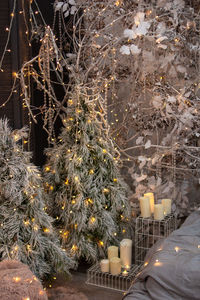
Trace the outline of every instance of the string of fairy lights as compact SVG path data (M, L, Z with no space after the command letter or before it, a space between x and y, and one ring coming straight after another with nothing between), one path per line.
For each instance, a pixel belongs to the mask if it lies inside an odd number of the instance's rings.
M8 42L10 37L11 28L12 28L13 19L15 15L16 0L15 0L13 10L11 14L11 18L10 25L9 27L6 27L6 31L8 31L8 37L4 51L1 60L1 66L5 55L6 51L12 51L9 49L7 49ZM35 18L36 15L40 15L43 21L43 23L45 22L40 11L36 1L34 1L34 6L35 4L37 8L38 9L34 11L31 5L31 15L30 22L34 22L37 28L37 22ZM113 113L114 117L111 123L111 126L116 126L119 122L118 113L113 110L109 111L110 115ZM108 10L109 6L110 5L108 5L104 7L99 11L98 16L100 16ZM113 27L114 23L118 21L121 18L117 18L111 22L107 25L107 28L112 27ZM119 6L123 5L123 1L115 1L115 6L117 7L121 7ZM4 107L7 103L11 97L11 95L1 106L2 107ZM18 72L14 72L13 75L15 78L19 76ZM98 34L96 34L94 38L98 38L101 33L102 29ZM149 15L151 11L152 14L152 8L151 10L147 10L147 15ZM19 14L25 14L24 10L19 12ZM107 85L110 85L107 81L104 87L107 88ZM90 11L90 8L86 8L85 11L88 12ZM107 55L103 51L102 55L103 57ZM116 48L113 48L113 52L116 53ZM180 41L176 38L175 41L177 43ZM110 80L114 80L114 76L112 76ZM15 87L16 80L14 80L14 85ZM11 92L12 96L12 91L16 90L13 88ZM154 17L158 19L158 16ZM26 29L26 35L27 33L27 27ZM32 114L32 116L34 120L34 116ZM37 32L34 33L37 34ZM26 107L25 104L24 107ZM143 145L140 146L143 147ZM32 5L32 0L31 3ZM104 30L106 29L105 27ZM116 64L116 59L115 62ZM130 156L129 159L130 161Z
M33 275L32 277L28 278L23 278L20 276L15 276L12 278L13 282L19 285L19 284L23 284L24 281L25 284L28 283L31 285L32 284L34 285L37 280L38 282L38 279ZM38 292L38 295L39 297L45 295L46 288L42 289L41 288ZM23 297L22 300L31 300L31 298L29 297Z
M139 131L127 139L121 136L126 136L126 130L129 135L129 128L135 126L130 123L130 115L135 113L131 106L134 107L134 101L137 101L138 87L142 90L151 90L150 86L162 86L163 91L160 93L159 88L153 89L153 96L164 93L165 97L173 95L177 104L170 104L174 108L178 104L183 106L186 112L190 107L194 107L194 111L197 117L199 113L198 102L193 99L192 101L188 98L184 96L184 89L178 88L168 80L167 74L154 71L153 76L145 76L143 80L138 80L139 72L137 72L136 83L129 93L128 99L130 103L125 99L122 100L118 93L119 85L120 80L118 72L119 64L118 53L119 55L119 46L123 38L113 39L111 41L107 40L106 31L110 33L113 29L116 33L116 25L120 25L120 20L127 18L127 24L129 15L133 20L137 10L140 11L142 4L140 1L140 6L132 13L121 16L113 14L113 20L106 20L105 26L98 28L98 22L90 17L95 15L102 18L101 20L102 24L106 18L106 14L112 7L104 3L96 10L95 5L91 7L83 6L86 20L90 19L88 34L88 45L80 50L78 64L81 60L80 57L86 58L85 52L89 51L91 58L91 64L87 71L87 79L91 73L94 79L94 74L101 79L102 87L102 92L104 95L105 102L109 101L108 106L108 110L109 120L111 127L110 131L122 155L121 161L138 162L138 157L135 152L144 154L146 151L146 161L149 163L140 170L143 171L155 172L158 179L162 176L163 168L172 174L172 180L175 190L177 175L180 171L187 172L199 171L199 166L194 163L195 156L191 151L199 151L199 147L195 146L192 150L190 145L185 144L183 145L176 141L170 145L164 145L158 138L156 143L151 143L149 149L145 143L134 144L139 135ZM169 16L169 14L162 14L156 10L155 5L151 7L145 7L145 18L154 23L154 29L151 33L152 37L156 35L156 28L161 22L163 16ZM177 163L180 159L181 151L185 152L193 161L193 165L178 165ZM184 40L180 34L172 34L171 41L172 47L180 48ZM161 45L161 40L160 36L156 41L155 45L152 43L150 47L154 54ZM149 155L147 149L155 150L160 159L156 164L153 164L155 156ZM153 105L149 108L140 107L141 113L150 111L149 115L154 114L155 110ZM123 9L126 4L122 1L113 1L115 7ZM186 32L196 27L188 20L184 31ZM113 63L109 65L109 56L111 53L111 48L116 57L113 61ZM176 113L173 113L173 118L181 124ZM185 125L186 136L190 134L190 129ZM110 66L111 72L106 74L106 65ZM166 98L163 104L163 110L168 104ZM198 87L198 83L195 79L193 87ZM97 65L98 73L92 72ZM134 64L135 60L130 58L130 64ZM139 43L143 42L144 38L140 38ZM143 65L143 73L147 66ZM105 42L102 46L102 41L105 37ZM137 19L137 26L141 23ZM147 100L146 93L143 98ZM186 89L192 89L189 85ZM107 105L104 103L105 111ZM75 39L77 45L79 41ZM132 40L128 40L129 45ZM137 91L133 90L136 86ZM126 105L122 105L123 101ZM196 118L194 115L194 123ZM133 77L132 81L136 80ZM132 145L129 144L132 140ZM158 118L162 119L162 116Z
M120 16L113 15L113 20L109 21L102 29L95 28L97 20L103 17L106 13L110 13L110 4L103 5L98 10L94 21L90 24L85 38L79 41L79 36L75 34L80 24L79 12L83 9L84 15L87 17L93 14L95 7L88 7L87 1L84 5L79 7L75 14L73 26L73 42L77 50L77 56L74 69L67 61L61 48L61 44L62 22L59 23L59 46L57 46L57 42L52 30L48 26L40 38L41 46L39 54L23 65L21 70L17 70L12 74L13 78L13 85L9 97L1 104L0 108L5 107L16 91L16 83L20 81L22 90L21 95L23 109L28 109L28 113L30 117L29 124L37 121L37 116L34 112L35 108L31 106L31 88L30 79L32 78L37 84L44 94L44 104L40 113L44 115L44 129L48 134L50 143L55 141L54 125L56 119L63 110L63 106L66 100L68 100L68 105L74 103L72 99L66 99L66 95L61 101L58 101L53 88L53 83L50 77L50 70L54 70L58 79L57 84L63 87L66 94L70 86L74 84L74 76L71 82L67 83L63 82L61 74L64 67L75 76L81 75L78 72L82 63L81 57L87 57L86 53L88 50L91 55L91 64L88 68L84 80L89 78L98 72L97 79L93 78L92 84L85 83L94 94L101 95L103 110L102 120L108 119L110 123L110 131L118 146L118 148L123 155L122 161L134 161L138 158L133 153L138 150L143 153L146 149L145 144L137 145L130 145L127 142L123 148L120 144L119 139L127 128L126 122L130 124L129 118L133 111L127 103L127 100L123 107L120 102L126 101L117 95L119 77L118 72L118 48L124 38L120 37L110 42L106 35L106 31L114 32L116 25L120 24L120 20L132 18L136 12L129 12ZM157 149L157 154L162 156L162 159L172 153L172 162L159 164L156 170L158 176L161 177L161 168L172 169L174 183L176 183L176 173L179 171L191 171L195 168L186 168L177 165L176 151L179 146L177 142L177 148L167 145L160 145L158 140L157 144L151 144L151 149ZM29 30L26 22L25 33L27 39L28 45L31 46L31 41L30 36L39 34L40 28L37 19L39 15L44 25L46 25L38 5L36 1L30 1L30 18L31 30ZM8 48L14 19L17 13L21 15L26 19L24 9L18 12L16 10L16 0L14 0L13 7L10 17L10 24L5 29L8 34L4 50L0 60L0 71L4 73L3 63L6 53L10 53L11 49ZM184 98L182 92L176 89L175 91L177 100L186 108L193 104L189 100ZM153 16L154 6L146 10L146 18L152 18L155 22L162 18L158 15ZM32 220L24 220L24 226L30 226L34 222L33 229L38 232L39 226ZM123 9L124 4L122 0L113 1L113 7L116 9ZM142 82L144 90L148 90L150 83L150 79L145 77ZM173 46L178 47L181 42L180 37L173 37ZM195 150L199 151L200 147L195 147L191 149L191 146L184 145L183 150ZM167 76L162 75L157 82L161 85L165 81ZM110 64L111 71L106 73L106 62ZM186 29L189 31L193 25L188 22ZM195 109L197 116L199 115L198 104L197 102ZM60 233L67 238L68 232L61 231ZM105 45L101 46L101 39L105 38ZM196 80L193 86L198 87L200 83ZM72 251L77 251L76 245L72 245ZM39 65L39 72L35 69L34 64ZM49 229L44 227L43 231L49 234ZM170 83L167 83L171 90L175 89ZM135 96L131 93L130 97L134 100L138 95ZM128 138L128 142L136 138L132 136ZM95 223L95 218L91 216L91 223ZM91 203L92 199L87 199L87 204ZM154 44L151 48L153 53L155 51ZM54 188L53 186L47 186L50 190ZM31 251L30 244L26 250ZM102 245L103 241L99 241L99 245ZM84 44L89 36L88 43ZM47 165L46 172L50 171ZM98 70L92 73L96 67ZM135 110L134 103L131 103ZM183 127L186 131L188 127ZM142 37L139 42L142 43ZM165 101L164 106L168 103ZM151 156L147 159L151 160Z
M6 52L10 52L11 50L7 48L13 21L15 14L16 1L14 1L14 6L11 15L10 27L6 27L6 31L8 31L8 37L4 51L1 60L2 63ZM16 81L19 76L18 72L14 72L13 75L15 79L14 80L13 89L12 87L11 93L9 97L0 107L4 107L8 102L11 99L12 93L16 91L15 88ZM36 1L34 1L34 3L37 7L37 9L33 14L33 10L31 6L31 12L32 12L30 21L34 20L34 23L37 28L37 23L35 18L34 16L39 14L42 18L43 20L43 18ZM116 126L119 122L118 113L116 112L112 109L113 110L110 110L109 114L114 116L113 120L111 122L111 126ZM124 149L120 149L127 158L128 161L136 159L131 155L127 154L127 150L134 150L139 146L133 146L132 148ZM99 11L98 16L102 16L102 14L106 12L110 5L106 5L108 6L101 8L103 9ZM115 22L116 22L121 18L117 18L111 22L106 26L108 28L113 26ZM107 87L111 85L109 84L106 79L106 83L104 85L105 91L106 89L105 96L107 93ZM116 7L118 7L124 3L121 1L116 1L115 3ZM30 113L34 121L36 119L35 118L29 105L29 115ZM27 104L30 103L30 99L23 104L23 108L27 108ZM100 30L99 33L95 34L95 39L98 38L101 33L102 30ZM152 12L152 8L151 10L147 10L147 15L149 16ZM179 43L179 38L174 38L175 43ZM84 11L88 13L90 10L90 8L86 8ZM115 77L112 74L111 81L115 82L114 81ZM19 12L19 14L21 14L25 15L25 14L24 10ZM106 53L102 52L104 53L100 53L104 58L106 55ZM187 28L190 29L189 23L187 23ZM116 53L116 48L113 48L113 52ZM27 28L26 26L26 35L28 35ZM95 46L96 47L98 46L94 40ZM34 71L33 74L29 73L29 75L35 75ZM43 85L43 88L46 93L46 89ZM140 145L141 148L144 148L144 145ZM163 80L163 76L160 76L161 80ZM126 122L126 117L122 123ZM27 71L24 67L23 72ZM116 136L120 135L117 131ZM155 19L158 19L158 16L155 16ZM116 60L114 60L114 65L116 64ZM32 123L31 119L30 121L30 125ZM74 42L78 43L78 40ZM125 111L129 111L127 109L127 107ZM154 148L154 145L150 146ZM50 110L51 112L52 114L52 110ZM46 114L46 118L48 117ZM52 115L50 118L52 119ZM157 145L158 147L159 149L159 145ZM177 93L181 94L180 92ZM52 131L52 127L51 130L49 131ZM37 34L37 32L34 33ZM113 138L116 139L116 137ZM26 74L25 77L27 76ZM51 126L53 125L52 123Z
M41 174L35 166L31 165L27 165L25 171L27 171L29 175L30 181L28 186L24 188L22 192L26 198L30 199L31 206L37 205L38 189L40 189L42 184L41 181ZM46 235L53 234L51 226L49 227L45 224L41 224L41 220L39 220L37 216L33 217L26 216L23 221L23 225L27 228L29 232L34 231L36 235L38 231L42 232ZM28 256L31 257L34 251L36 246L34 242L34 233L32 233L32 236L30 240L26 242L25 247ZM15 144L24 136L19 132L15 133L15 130L12 135L14 143L14 151L20 154L22 150L19 144ZM8 250L8 254L10 259L15 259L18 255L21 245L19 246L17 240L11 249ZM23 281L29 282L30 284L35 281L39 280L34 276L30 279L15 275L13 278L13 280L16 284L23 283ZM39 290L39 295L44 295L46 288ZM45 215L47 215L46 211L48 206L43 206L43 210ZM54 274L51 279L51 281L57 280ZM1 227L5 227L6 225L3 221L0 225ZM15 213L17 209L17 206L12 209ZM52 286L52 282L48 286L50 289ZM63 247L61 251L66 251ZM30 298L26 297L28 298L23 298L28 300Z
M98 30L89 39L91 45L94 45L94 49L99 49L99 56L95 57L94 53L90 52L93 62L86 72L87 76L95 67L102 64L106 65L106 60L110 53L113 58L112 67L112 73L109 77L101 72L95 83L96 86L101 86L101 93L103 93L102 102L105 110L104 119L109 115L111 129L110 130L119 150L123 155L121 159L125 162L133 162L137 161L137 157L133 153L138 149L144 152L146 148L145 144L122 147L119 142L124 132L124 127L127 131L127 127L131 111L129 105L120 110L120 100L115 90L118 79L117 68L118 63L116 56L118 46L120 39L110 45L108 41L105 46L99 45L98 39L105 36L106 30L113 29L115 25L123 19L125 15L114 18L116 19L109 21L105 27ZM21 96L23 100L23 108L28 109L30 127L33 119L35 123L37 115L34 115L34 109L30 106L31 101L30 97L31 93L30 78L33 78L44 92L44 105L43 109L40 113L44 114L44 128L47 132L49 137L49 143L55 142L54 124L57 117L62 110L62 106L59 105L54 93L51 92L52 88L51 81L49 77L50 61L47 62L44 70L40 67L41 73L36 72L32 66L32 62L40 65L39 61L45 61L48 50L43 48L43 44L47 45L50 35L52 44L49 49L53 48L52 53L59 53L59 57L54 68L57 73L57 78L59 75L59 64L65 60L61 51L56 45L56 39L52 33L46 33L44 37L40 39L41 47L45 51L41 51L38 57L34 58L24 66L20 72L14 72L13 75L16 80L19 76L22 84L22 92ZM151 144L151 149L155 148L159 156L160 152L162 158L167 157L172 154L173 166L171 162L165 163L157 163L155 168L146 166L142 169L156 172L158 178L162 176L162 169L172 170L174 186L176 185L176 174L180 171L192 171L195 169L177 166L176 161L176 151L174 146L161 146L158 139L156 144ZM85 48L87 52L88 47L83 45L84 37L81 44L75 33L79 24L79 20L73 24L73 43L80 46L78 49L78 57L75 64L77 72L81 61L81 54L84 58ZM35 34L38 34L37 30L38 26L36 16L42 16L36 1L33 2L36 6L37 10L31 9L31 19L36 29ZM98 17L102 18L110 8L109 4L103 6L98 12ZM177 99L184 102L187 106L191 103L184 99L181 91L175 90L178 95ZM84 5L84 14L93 14L93 9ZM123 7L123 1L117 1L113 4L118 8ZM152 15L154 8L145 10L147 17ZM91 22L88 32L95 28L96 21ZM69 64L65 64L67 69L76 74ZM175 37L174 42L177 46L180 42L180 38ZM110 103L108 105L108 92L112 94ZM65 90L65 84L61 79L59 83ZM147 87L148 83L145 76L144 81L144 87ZM134 15L132 12L127 12L126 17ZM61 23L59 20L59 32L62 33ZM165 79L163 75L159 77L162 83ZM130 139L134 140L134 136L127 140L127 146ZM155 21L161 16L155 15ZM66 97L63 98L62 104L66 101ZM187 30L191 29L187 22ZM19 12L24 16L24 10ZM74 82L68 84L68 87L74 84ZM8 102L12 95L12 90L10 96L6 103ZM75 18L77 17L79 10L77 10ZM58 42L61 44L61 35ZM153 160L149 156L148 161ZM27 28L25 34L28 36ZM55 118L52 116L55 112ZM59 19L61 13L59 11ZM187 144L183 149L187 148ZM194 150L198 150L197 146ZM171 86L172 90L175 87ZM197 172L200 169L196 168ZM196 112L198 115L198 108ZM53 63L51 59L51 64Z
M9 43L10 39L11 31L13 23L14 17L15 17L16 3L17 0L14 0L13 4L13 8L11 13L10 15L11 19L10 17L10 22L9 26L5 28L5 31L9 33L8 34L4 49L0 60L0 71L3 72L4 72L4 69L2 67L3 61L5 57L6 53L7 52L11 53L11 49L8 48Z

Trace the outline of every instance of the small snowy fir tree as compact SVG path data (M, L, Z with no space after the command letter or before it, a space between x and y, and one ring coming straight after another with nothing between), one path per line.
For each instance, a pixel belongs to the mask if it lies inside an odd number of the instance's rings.
M48 159L44 169L45 173L46 188L52 202L49 208L55 219L55 224L59 231L62 241L62 245L67 251L71 251L77 259L83 258L91 262L105 256L108 246L113 243L118 244L120 237L129 235L130 209L129 202L126 196L127 188L120 175L118 164L119 162L119 154L108 135L103 114L103 110L95 111L95 104L86 93L76 91L68 102L68 115L63 118L64 127L60 135L58 143L52 148L47 149L46 153Z
M42 278L57 271L69 272L69 268L73 267L74 263L72 259L66 255L66 251L62 250L60 246L59 241L54 232L52 226L52 218L47 215L45 205L43 201L44 196L44 192L41 180L41 175L37 168L30 162L30 153L23 151L20 141L27 135L24 129L12 131L9 127L7 120L0 120L0 259L2 260L7 258L16 259L28 265L33 272L38 278Z

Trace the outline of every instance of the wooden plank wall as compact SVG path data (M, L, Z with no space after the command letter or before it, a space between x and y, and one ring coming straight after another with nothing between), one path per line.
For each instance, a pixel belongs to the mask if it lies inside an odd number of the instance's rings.
M16 0L16 7L15 16L13 20L13 24L11 32L10 40L8 48L12 51L10 52L6 51L2 66L3 72L0 71L0 105L2 105L8 97L11 91L13 83L14 78L12 74L20 69L23 62L28 60L30 52L26 36L26 27L24 21L24 15L19 13L22 9L25 4L25 10L26 8L27 2L23 0ZM22 102L20 98L20 87L19 82L15 92L8 103L2 108L0 108L0 116L1 118L5 116L9 119L10 125L14 128L20 128L24 125L28 123L27 113L22 109ZM0 3L0 57L1 59L4 50L8 35L8 31L6 31L6 28L9 27L11 15L13 8L14 0L1 0Z
M0 75L0 105L2 105L9 95L12 87L12 80L13 82L12 73L12 56L11 52L6 52L3 62L2 68L3 72L1 70ZM0 3L0 57L1 59L7 39L8 33L6 30L6 27L9 27L10 18L10 14L9 1L5 0L1 0ZM11 100L5 107L0 109L0 117L2 117L6 116L10 121L10 125L14 128L14 110L13 101ZM11 47L11 43L9 43L9 50Z

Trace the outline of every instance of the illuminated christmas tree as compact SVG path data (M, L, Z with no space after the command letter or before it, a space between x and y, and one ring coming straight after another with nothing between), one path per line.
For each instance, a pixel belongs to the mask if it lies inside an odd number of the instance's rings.
M120 175L118 164L119 162L119 155L108 135L108 131L106 125L102 108L96 112L94 102L84 93L77 90L68 101L68 114L63 120L64 127L59 138L59 142L52 148L47 149L48 160L45 169L46 187L51 200L51 204L49 208L55 220L55 224L59 231L61 238L63 247L68 251L70 250L78 259L83 257L90 261L96 261L99 257L104 256L108 246L119 241L120 234L127 235L127 224L129 220L130 208L126 195L127 188Z
M57 271L64 271L68 273L69 270L74 264L71 258L67 256L65 251L60 248L59 242L52 227L52 218L47 215L45 205L43 201L44 197L43 187L41 183L41 175L37 168L30 162L30 153L23 151L22 146L20 143L26 136L26 132L24 129L13 131L9 128L7 120L0 120L0 260L8 258L15 259L27 264L37 277L42 278L48 274L52 274Z

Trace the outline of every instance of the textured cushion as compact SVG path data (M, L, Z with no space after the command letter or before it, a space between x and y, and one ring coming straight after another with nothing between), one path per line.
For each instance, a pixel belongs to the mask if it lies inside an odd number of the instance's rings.
M18 261L12 260L5 260L0 263L0 300L20 300L24 299L37 300L47 300L47 296L40 282L34 275L26 265Z
M160 243L154 245L147 255L146 260L148 264L137 277L137 278L127 294L124 298L124 300L149 300L147 299L156 300L190 300L200 300L200 283L199 285L200 277L200 212L198 211L189 216L181 227L181 228L175 231Z

